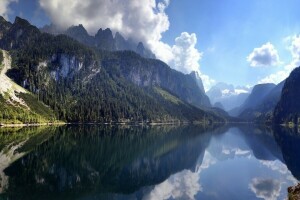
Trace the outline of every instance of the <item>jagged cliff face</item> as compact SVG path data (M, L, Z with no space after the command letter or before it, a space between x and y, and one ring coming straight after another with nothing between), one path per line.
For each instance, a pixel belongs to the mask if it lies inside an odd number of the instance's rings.
M151 58L155 59L155 56L149 49L145 48L142 42L137 43L130 38L126 40L121 34L117 32L114 37L112 31L108 28L103 30L102 28L99 29L95 36L90 36L84 27L81 24L77 26L73 26L69 28L65 31L60 31L60 33L65 34L86 45L97 48L101 50L112 51L121 51L128 50L133 51L146 58ZM54 25L48 25L41 29L41 31L52 34L57 34L58 30Z
M12 24L11 23L6 21L1 15L0 18L0 39L2 39L4 34L8 31Z
M177 71L172 69L164 63L158 60L150 60L144 59L135 54L128 52L121 53L114 53L118 58L110 59L112 58L105 59L102 63L103 67L107 69L111 68L111 66L115 66L116 70L120 70L120 74L130 81L139 86L145 87L152 86L158 86L168 91L177 96L182 100L191 104L198 107L210 107L211 105L209 99L198 85L196 81L189 75L185 75Z
M191 78L195 80L197 84L200 89L201 92L205 93L205 91L203 83L201 78L198 72L194 71L189 74L191 77Z
M289 77L287 78L283 88L282 91L280 100L276 107L274 111L274 122L277 124L292 122L296 124L300 124L300 97L299 93L300 89L300 68L298 67L292 71Z
M8 50L21 47L24 43L25 38L29 36L33 37L37 35L40 31L35 27L29 24L29 22L18 17L16 17L15 22L11 24L2 20L0 23L1 27L5 27L1 32L2 37L0 37L0 45L3 49Z

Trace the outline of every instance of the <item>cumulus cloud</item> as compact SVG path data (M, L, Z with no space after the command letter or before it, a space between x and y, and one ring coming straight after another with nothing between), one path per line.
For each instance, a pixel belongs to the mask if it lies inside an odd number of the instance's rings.
M256 197L261 198L266 200L270 200L277 199L278 196L279 198L281 187L281 185L279 181L271 179L268 179L254 178L250 184L249 183L249 188L255 193Z
M17 0L1 0L0 3L0 15L2 16L6 19L8 19L8 15L11 11L9 8L10 3L19 1Z
M286 40L289 44L288 48L292 56L292 60L289 64L285 65L283 69L266 77L259 81L259 83L276 83L276 84L282 81L288 77L292 70L299 66L300 66L300 35L298 35L296 36L288 37Z
M198 71L204 83L206 89L215 82L207 76L200 73L199 67L199 63L203 54L196 49L197 38L195 33L190 34L185 32L175 39L175 45L171 46L161 41L162 35L169 29L170 23L167 15L165 11L170 4L170 0L146 0L142 1L138 0L66 0L39 0L40 5L46 12L55 24L63 28L82 23L91 34L96 33L99 28L110 28L114 32L119 32L127 38L131 38L137 41L141 41L154 52L157 57L168 64L172 67L184 73L189 73L192 71Z
M251 54L247 57L247 60L250 64L250 66L255 67L261 67L276 66L280 64L280 61L278 53L274 46L269 42L265 44L258 48L255 48Z
M61 27L67 27L78 24L83 24L88 31L92 34L96 33L100 27L103 28L110 28L115 32L119 32L127 38L131 38L137 41L142 41L147 46L151 48L156 55L167 63L173 59L171 47L165 43L161 42L162 34L168 30L170 25L168 17L165 11L171 1L167 0L163 0L157 3L155 0L144 0L146 1L134 0L66 0L63 1L59 0L39 0L41 7L48 13L54 24L55 24Z
M182 32L180 36L175 39L175 44L172 49L173 55L174 55L173 66L178 70L186 73L190 73L192 69L192 71L198 71L199 67L200 67L199 62L202 56L202 53L198 51L199 50L194 47L197 43L197 38L195 33L190 34L186 32Z
M180 36L175 39L175 45L172 46L171 51L171 55L172 59L168 62L173 68L186 74L191 72L194 71L198 72L203 82L205 90L208 90L214 83L215 85L215 80L211 79L210 77L206 75L201 73L200 68L200 61L203 55L203 53L199 51L196 47L197 41L197 37L195 33L190 34L186 32L182 32Z

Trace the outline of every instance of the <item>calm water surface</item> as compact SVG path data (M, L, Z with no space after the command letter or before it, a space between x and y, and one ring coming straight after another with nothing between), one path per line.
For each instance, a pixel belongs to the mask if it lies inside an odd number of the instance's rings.
M99 199L219 199L227 200L242 199L285 199L287 195L287 187L296 184L300 179L300 135L298 130L287 130L279 128L275 130L248 126L208 128L197 126L191 126L175 127L171 126L141 127L126 127L70 126L57 128L51 127L12 129L0 129L0 199L78 199L82 200Z

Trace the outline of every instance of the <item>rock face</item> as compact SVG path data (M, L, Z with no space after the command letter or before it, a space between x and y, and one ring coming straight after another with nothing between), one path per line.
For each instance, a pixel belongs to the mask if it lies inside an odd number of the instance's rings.
M9 23L3 21L3 19L0 23L2 28L2 26L7 27L1 32L2 38L0 38L0 44L3 50L4 49L9 49L18 48L24 45L25 39L25 38L30 37L28 36L33 37L39 34L39 29L33 26L27 21L21 18L17 17L16 17L14 22L11 26Z
M115 53L115 57L112 59L105 59L102 63L104 68L111 68L111 66L117 66L123 76L128 80L139 86L143 87L154 86L158 86L168 91L177 96L182 100L188 103L200 108L207 107L211 107L209 99L201 89L198 85L196 81L189 75L185 75L177 71L172 69L161 61L157 60L146 59L142 58L136 54L129 52L123 52L121 53Z
M194 71L190 73L190 76L193 77L191 78L195 80L197 84L201 91L201 92L205 93L205 91L203 83L201 78L198 72Z
M48 25L42 28L41 31L44 32L56 35L59 33L61 34L65 34L69 36L83 44L90 46L95 47L101 50L112 51L121 51L128 50L133 51L146 58L151 58L155 59L155 56L149 49L145 48L142 42L137 43L131 39L126 40L121 34L117 32L114 37L112 31L108 28L103 30L102 28L99 29L95 36L90 36L84 27L81 24L77 26L72 26L65 31L61 31L54 25Z
M300 97L299 93L300 89L300 68L298 67L292 71L289 77L287 78L283 88L280 100L276 107L274 111L274 123L279 124L285 123L292 122L295 124L299 124L300 120Z
M291 200L299 200L300 198L300 183L297 184L299 185L289 187L288 190L288 199Z
M106 30L99 29L96 35L95 34L95 39L96 47L103 50L114 51L116 50L116 47L114 38L111 30L109 29L104 29Z
M5 32L7 32L12 25L11 23L6 21L1 15L0 18L0 38L1 40Z
M90 36L84 27L81 24L77 26L73 26L66 30L65 34L70 36L76 40L84 44L91 45L93 45L93 37Z

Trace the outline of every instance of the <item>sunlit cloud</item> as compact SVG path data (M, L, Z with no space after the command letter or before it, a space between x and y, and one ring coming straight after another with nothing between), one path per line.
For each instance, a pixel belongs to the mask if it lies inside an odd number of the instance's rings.
M292 36L285 38L285 41L290 44L289 45L288 48L292 56L292 60L289 64L285 65L283 69L264 78L259 81L258 83L273 83L277 84L279 83L288 77L292 70L300 66L300 36L298 35L294 35L296 36Z
M137 42L142 41L146 47L150 48L157 58L167 63L173 68L186 74L196 70L200 75L203 81L206 90L216 82L209 77L201 72L199 63L203 55L196 47L197 41L197 37L195 33L182 32L175 40L175 44L172 46L162 41L162 34L169 30L170 24L168 16L165 11L171 2L168 0L157 1L153 0L147 0L143 1L137 0L88 0L84 1L78 0L39 0L40 5L46 12L55 24L63 28L68 27L72 25L83 24L91 35L96 33L99 28L110 28L114 32L119 32L127 38L132 38Z
M276 66L280 64L281 63L279 57L278 53L275 47L269 42L265 44L258 48L255 48L251 54L247 57L247 60L250 64L250 66L255 67L265 67Z

